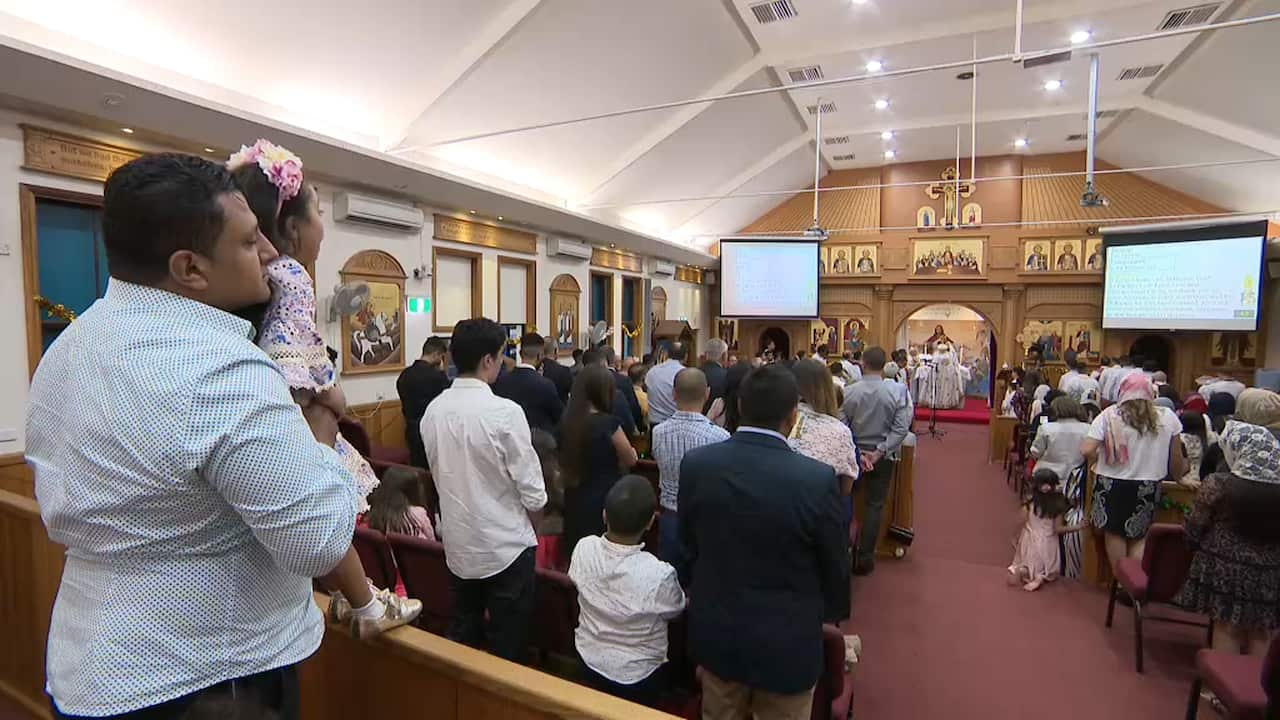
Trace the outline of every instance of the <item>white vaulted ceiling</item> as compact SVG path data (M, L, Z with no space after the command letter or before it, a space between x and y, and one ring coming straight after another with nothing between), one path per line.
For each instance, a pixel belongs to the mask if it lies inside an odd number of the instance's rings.
M1014 36L1014 0L789 0L795 16L762 23L751 0L383 0L368 3L234 0L197 4L141 0L0 0L0 36L122 72L132 77L449 173L702 249L714 235L733 233L782 200L771 192L801 189L813 183L813 104L834 103L823 128L822 170L881 165L888 148L903 162L953 157L959 128L963 156L1013 153L1015 138L1028 139L1027 153L1082 151L1087 101L1088 55L1031 69L1006 61L977 67L976 148L969 145L973 86L953 68L790 91L791 71L811 67L825 79L865 75L868 61L883 62L882 73L1011 52ZM1280 156L1280 102L1269 74L1280 65L1280 22L1199 35L1193 34L1101 49L1100 108L1113 111L1100 121L1099 156L1114 165L1132 167ZM1169 12L1211 0L1025 0L1024 51L1067 46L1072 32L1087 30L1100 41L1154 32ZM1231 209L1280 209L1280 162L1246 166L1153 172L1150 178ZM456 142L460 138L702 96L772 88L781 91ZM1280 0L1237 0L1217 8L1213 20L1280 12ZM1152 67L1144 78L1120 79L1123 68ZM158 118L155 131L181 135ZM1043 89L1049 79L1063 82L1056 92Z

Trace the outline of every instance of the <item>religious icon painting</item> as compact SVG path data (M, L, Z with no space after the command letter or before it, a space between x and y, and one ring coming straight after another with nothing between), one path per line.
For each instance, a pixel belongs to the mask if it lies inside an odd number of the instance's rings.
M914 278L943 279L965 279L985 276L985 237L957 237L944 239L913 239L911 249L912 266L910 275Z
M846 318L843 323L840 352L848 351L853 352L861 352L864 348L868 334L869 318L855 318Z
M362 306L341 318L342 349L341 364L343 375L400 372L404 369L405 315L405 275L401 265L390 254L377 250L365 250L350 257L339 272L342 284L363 284L369 289Z
M1064 336L1064 322L1060 320L1046 321L1033 321L1028 322L1017 338L1025 350L1038 349L1041 354L1041 358L1044 363L1057 363L1062 361L1065 341Z
M982 209L981 205L975 202L964 204L960 216L961 225L965 227L976 227L982 225Z
M819 261L818 259L819 275L821 276L829 274L830 266L830 247L823 245L819 247Z
M1023 241L1023 255L1022 272L1047 272L1051 266L1051 255L1053 247L1052 240L1047 238L1038 238Z
M1064 349L1074 350L1079 356L1095 361L1100 355L1100 349L1102 345L1102 331L1098 322L1094 321L1065 321L1063 327Z
M1079 271L1083 268L1082 253L1082 241L1078 239L1058 239L1053 242L1054 259L1052 269L1059 272L1074 272Z
M917 212L917 229L922 230L933 230L937 228L937 216L935 210L930 206L921 206Z
M831 355L838 355L842 352L841 347L841 324L839 319L834 317L825 317L821 319L826 328L827 352Z
M853 273L853 247L849 246L833 246L829 249L830 255L830 260L829 269L831 274L838 275L849 275Z
M854 273L860 275L879 275L879 270L878 245L857 245L853 247L854 267Z
M1084 268L1091 271L1101 271L1104 269L1105 257L1101 238L1090 238L1085 241Z
M737 320L721 318L717 321L718 337L725 342L729 349L737 350Z

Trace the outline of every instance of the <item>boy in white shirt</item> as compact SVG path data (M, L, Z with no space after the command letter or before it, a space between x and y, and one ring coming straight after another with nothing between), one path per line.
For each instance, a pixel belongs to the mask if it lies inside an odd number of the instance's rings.
M633 474L622 477L606 495L604 515L606 535L585 537L575 546L568 574L578 587L580 612L575 644L584 665L583 670L588 686L636 703L654 706L661 700L666 688L663 666L667 659L668 621L682 614L687 602L673 566L644 551L642 537L657 518L657 500L649 480Z

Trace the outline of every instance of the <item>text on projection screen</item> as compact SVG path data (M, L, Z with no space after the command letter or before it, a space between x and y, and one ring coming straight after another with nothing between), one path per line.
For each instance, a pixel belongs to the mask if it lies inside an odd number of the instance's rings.
M1137 329L1253 331L1257 323L1261 240L1258 236L1212 240L1111 246L1107 248L1104 303L1104 328Z

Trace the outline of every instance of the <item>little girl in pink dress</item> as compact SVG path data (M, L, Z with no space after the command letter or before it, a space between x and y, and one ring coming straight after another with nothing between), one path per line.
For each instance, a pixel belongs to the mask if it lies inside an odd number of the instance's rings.
M1021 584L1026 591L1035 591L1045 583L1055 580L1062 570L1058 536L1079 530L1080 526L1066 527L1063 517L1070 508L1070 503L1058 487L1059 480L1055 472L1048 469L1039 469L1032 476L1032 496L1024 508L1025 523L1015 544L1014 558L1008 569L1010 585Z

